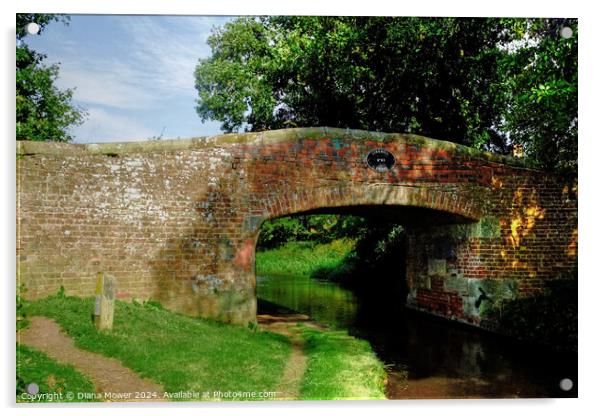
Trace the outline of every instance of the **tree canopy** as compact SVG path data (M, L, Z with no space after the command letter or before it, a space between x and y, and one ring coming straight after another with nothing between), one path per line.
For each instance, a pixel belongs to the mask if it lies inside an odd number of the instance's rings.
M522 145L526 153L538 166L559 171L563 173L577 174L577 140L578 136L577 85L578 78L577 51L577 21L572 19L510 20L509 29L514 31L514 39L520 39L528 45L505 54L499 65L502 81L504 97L501 101L504 106L502 127L513 143ZM562 30L570 27L569 37L562 37Z
M59 73L59 65L45 66L43 62L46 56L31 49L23 42L23 38L27 35L25 29L27 23L34 22L38 24L40 28L39 35L50 22L55 21L68 22L68 17L50 14L17 14L17 25L16 36L17 40L16 55L16 136L17 140L54 141L68 141L72 139L68 127L79 124L83 121L85 112L72 103L73 89L61 90L54 85Z
M197 111L202 120L219 120L225 132L240 130L254 131L299 126L327 126L393 132L409 132L508 154L516 144L522 145L525 153L535 166L576 171L577 139L577 21L566 19L431 18L399 17L316 17L274 16L240 18L215 29L208 41L213 53L209 58L200 60L195 72L196 86L199 95ZM572 28L572 36L564 39L559 32L565 27Z

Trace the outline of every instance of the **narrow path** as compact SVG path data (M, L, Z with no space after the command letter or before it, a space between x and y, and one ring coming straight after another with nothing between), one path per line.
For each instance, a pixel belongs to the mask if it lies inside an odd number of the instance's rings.
M297 322L302 322L308 326L316 326L306 315L296 314L282 316L264 315L258 315L258 323L260 328L264 330L278 333L287 336L291 341L292 352L285 367L280 381L276 389L279 393L278 400L294 400L299 399L301 385L304 373L307 367L307 358L303 352L304 346L304 341L297 326Z
M95 393L100 393L102 401L164 401L162 387L151 380L141 378L137 373L123 366L121 362L116 359L76 348L72 339L61 331L60 326L54 321L44 317L29 317L30 325L17 333L17 341L40 351L61 363L73 365L76 369L90 378L96 389ZM156 396L148 398L140 397L142 395Z

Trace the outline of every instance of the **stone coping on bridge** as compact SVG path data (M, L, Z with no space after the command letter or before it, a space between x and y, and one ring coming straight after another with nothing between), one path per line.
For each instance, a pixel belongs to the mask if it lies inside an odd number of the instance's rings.
M413 135L326 128L300 128L179 140L96 144L74 144L51 142L17 142L17 279L28 288L27 298L45 297L64 287L69 295L93 296L98 271L109 273L119 280L119 299L155 299L172 311L246 325L256 319L255 249L261 225L267 219L303 213L369 214L384 221L406 223L407 244L399 254L399 270L391 272L407 282L410 304L444 317L475 323L494 319L509 301L543 292L546 280L571 274L577 263L577 198L571 196L566 178L524 167L524 161L480 151L456 144ZM381 173L367 165L367 156L381 147L397 158L394 168Z
M531 170L524 160L509 156L483 151L452 142L434 139L414 134L375 132L361 130L324 127L306 127L243 133L232 133L212 136L181 139L134 141L128 142L77 144L73 143L51 142L23 141L17 142L17 155L21 156L38 154L51 155L80 154L102 154L110 156L123 155L133 153L161 153L188 150L200 150L207 148L239 144L256 145L277 143L282 141L325 138L360 139L381 142L403 141L409 144L414 144L432 149L444 150L455 155L469 157Z

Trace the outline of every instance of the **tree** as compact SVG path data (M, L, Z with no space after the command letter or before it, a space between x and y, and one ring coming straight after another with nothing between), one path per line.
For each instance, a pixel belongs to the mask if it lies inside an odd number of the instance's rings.
M44 66L42 61L47 57L30 49L22 40L26 36L25 27L28 22L35 22L40 26L40 34L50 22L57 21L68 22L68 17L49 14L17 14L17 27L16 36L17 40L16 57L16 136L17 140L54 141L68 141L72 139L68 129L72 126L83 123L85 112L72 103L73 89L61 90L54 85L59 71L59 65Z
M416 132L437 138L478 145L492 143L504 147L502 137L494 127L499 123L499 115L487 105L493 98L497 78L496 63L502 53L493 47L500 38L497 20L491 19L461 19L334 17L271 17L238 19L217 30L209 40L213 56L200 62L197 68L196 77L200 98L197 110L201 118L222 120L224 130L229 131L243 127L249 130L271 129L297 125L324 125L374 130Z
M578 68L577 59L577 42L578 28L576 19L530 19L509 21L508 27L512 37L520 46L509 50L500 64L501 77L506 85L502 89L506 94L507 105L504 112L504 129L514 143L522 145L525 152L537 167L553 170L573 176L577 174L577 147L578 128L577 95ZM562 30L571 30L563 37Z
M568 21L549 19L347 17L274 17L240 18L215 29L208 42L212 50L210 58L200 60L195 73L198 98L197 111L202 120L220 120L225 132L242 129L254 131L295 126L328 126L392 132L411 132L502 153L509 153L514 144L523 144L526 152L536 165L553 168L560 147L565 159L576 160L576 111L568 97L576 93L576 78L551 76L559 71L549 66L561 60L569 67L573 60L567 53L576 55L576 39L564 44L558 39L557 30ZM511 52L507 46L518 42L529 34L540 39L536 48L524 47ZM544 117L538 117L531 98L525 92L536 94L535 103L552 107ZM554 99L562 96L562 103L554 107ZM540 59L543 50L553 59ZM533 62L532 69L524 72L524 66ZM567 83L554 83L563 78ZM540 92L538 83L545 86Z

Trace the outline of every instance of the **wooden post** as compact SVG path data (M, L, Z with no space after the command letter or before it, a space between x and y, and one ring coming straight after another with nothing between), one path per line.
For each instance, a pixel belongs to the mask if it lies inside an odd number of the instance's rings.
M108 330L112 329L114 312L114 306L115 278L109 275L105 275L102 271L97 274L96 294L95 301L94 322L98 330Z

